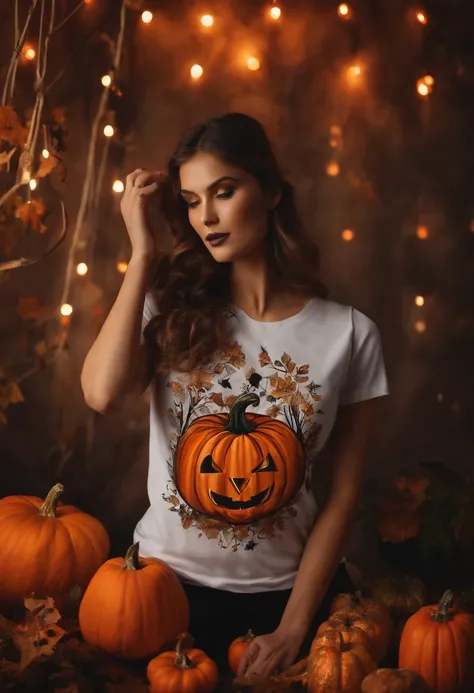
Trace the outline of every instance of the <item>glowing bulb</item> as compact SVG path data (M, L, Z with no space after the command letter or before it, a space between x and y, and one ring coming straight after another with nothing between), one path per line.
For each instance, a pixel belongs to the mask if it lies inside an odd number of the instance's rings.
M346 19L350 18L351 14L351 9L349 5L345 3L343 3L339 5L338 10L338 14L340 18Z
M424 321L420 320L415 322L414 327L417 332L422 333L426 331L427 327L426 323Z
M249 57L247 61L247 65L250 71L256 71L260 68L260 64L257 58L253 57Z
M419 84L417 88L418 92L421 96L427 96L429 93L429 88L426 84L422 83L420 84Z
M214 24L214 19L212 15L203 15L200 20L202 25L206 27L210 27Z
M345 229L342 233L342 237L344 241L349 242L353 240L355 235L353 231L349 229Z
M148 24L153 20L153 14L149 11L144 11L141 16L141 19L143 23Z
M415 304L420 307L421 307L424 305L425 301L424 297L420 295L417 295L415 299Z
M333 161L328 163L326 169L327 175L332 176L338 176L340 171L340 168L338 162Z
M34 191L37 187L37 182L34 178L29 181L29 186L32 191Z
M428 228L427 227L423 225L419 225L417 229L417 237L420 239L424 240L428 238L429 234Z
M332 125L330 129L330 133L332 137L341 137L342 135L342 128L338 125Z
M69 316L71 315L73 311L73 307L69 304L66 303L62 305L60 311L62 316Z
M110 87L111 83L112 83L112 79L110 75L107 74L103 76L102 75L101 82L104 87Z
M416 14L416 18L419 23L425 25L427 24L428 18L427 20L427 15L423 12L422 11L418 11Z
M276 20L280 19L281 15L281 10L279 7L275 6L273 7L272 7L270 11L270 15L272 19Z
M82 262L78 264L76 268L76 271L78 275L83 276L88 272L88 267L86 263Z
M126 272L128 267L128 263L125 261L121 261L117 263L117 269L119 273L125 274Z
M358 77L360 76L362 71L360 66L358 65L354 65L348 68L348 76L354 78Z
M434 78L430 75L428 75L424 77L424 81L426 85L431 86L435 85L434 84Z
M36 51L31 46L29 47L25 47L24 50L24 56L27 60L31 60L30 61L34 59L36 55Z
M48 159L50 155L49 151L45 148L42 152L42 156L44 159Z
M124 185L122 181L118 179L113 182L112 188L115 193L123 193L124 191Z
M193 79L199 79L203 74L203 69L201 65L196 64L191 67L190 72L191 75Z
M103 132L106 137L113 137L115 132L114 128L110 125L106 125L104 128Z

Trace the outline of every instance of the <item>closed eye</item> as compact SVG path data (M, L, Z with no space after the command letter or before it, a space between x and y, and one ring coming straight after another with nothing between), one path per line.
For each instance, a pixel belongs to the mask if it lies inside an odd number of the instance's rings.
M234 188L229 190L225 191L216 195L216 199L228 199L232 198L235 193L235 192ZM197 207L199 203L199 201L187 201L183 198L185 203L187 207L193 209Z

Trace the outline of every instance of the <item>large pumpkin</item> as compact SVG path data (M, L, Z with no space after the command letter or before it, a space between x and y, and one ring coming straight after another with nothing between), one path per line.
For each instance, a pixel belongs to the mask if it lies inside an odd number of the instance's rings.
M453 593L448 589L443 596L439 604L422 607L419 611L411 616L406 623L402 633L399 652L399 665L417 672L426 680L434 693L471 693L474 689L474 616L450 606L454 597Z
M215 414L203 416L194 421L180 439L174 462L174 473L176 485L181 496L193 509L208 516L235 524L243 524L257 521L281 509L292 499L303 483L305 475L305 458L301 444L292 429L284 423L269 416L245 412L249 405L258 405L261 399L254 393L246 393L238 397L228 414Z
M361 591L357 591L353 594L347 593L341 593L336 596L331 603L329 611L330 616L338 611L349 611L354 610L358 611L366 617L378 617L386 622L388 629L391 629L392 621L389 613L386 607L373 599L367 597L363 597Z
M372 672L362 681L361 693L430 693L429 687L423 678L417 673L408 669L395 669L383 668Z
M316 637L312 644L308 662L308 674L307 689L308 693L356 693L360 693L360 686L367 674L376 669L376 664L372 657L366 649L357 644L345 642L341 633L335 631L331 634L326 633L323 639Z
M107 558L109 551L109 539L106 529L97 519L73 506L59 504L59 498L65 487L59 482L49 492L45 500L35 496L19 495L8 496L0 500L0 602L7 604L23 604L24 599L33 593L39 597L57 597L64 595L77 585L84 590L95 572Z
M216 664L201 650L193 648L184 649L183 644L184 637L180 637L175 651L169 651L161 653L149 662L147 668L147 676L150 683L151 693L212 693L216 688L218 681L218 669Z
M127 550L126 558L113 558L103 564L92 579L83 597L79 610L79 625L84 638L89 644L99 647L114 655L132 659L139 659L155 655L164 644L176 638L179 633L187 630L189 623L189 606L185 592L173 570L164 562L152 557L138 557L139 547L137 542Z
M373 583L372 588L372 596L378 603L382 604L396 617L405 617L414 613L419 609L426 604L427 596L427 591L423 582L417 578L413 578L408 576L403 576L399 578L380 578Z
M392 634L392 626L390 621L374 610L371 614L365 607L356 609L346 610L342 609L331 615L329 619L321 624L317 632L317 636L329 631L339 631L344 632L349 631L362 632L370 639L370 651L377 664L387 652L390 642Z

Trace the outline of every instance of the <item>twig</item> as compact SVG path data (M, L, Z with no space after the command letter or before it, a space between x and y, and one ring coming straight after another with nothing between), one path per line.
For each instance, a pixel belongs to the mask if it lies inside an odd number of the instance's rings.
M60 30L79 9L85 4L85 0L81 0L79 3L65 18L54 28L53 33L55 33Z
M33 14L37 4L38 0L32 0L32 3L28 12L28 13L23 30L16 43L12 55L6 77L2 99L2 105L6 105L8 95L9 85L13 75L16 71L16 65L18 61ZM10 97L13 95L13 82L10 91Z
M93 122L89 144L86 173L82 191L80 206L78 212L68 255L64 284L61 300L61 304L66 303L69 293L74 269L76 249L81 238L81 234L84 220L89 205L91 192L91 185L94 169L99 128L107 105L110 87L108 86L103 88L96 114ZM123 0L121 6L120 25L119 34L117 40L113 62L114 70L115 74L117 74L120 63L121 56L125 31L127 6L125 0Z

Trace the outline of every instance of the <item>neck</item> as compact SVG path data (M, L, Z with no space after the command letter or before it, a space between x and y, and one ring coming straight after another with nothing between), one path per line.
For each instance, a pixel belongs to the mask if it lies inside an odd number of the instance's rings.
M246 312L262 317L274 302L275 298L278 300L276 283L265 258L262 253L254 256L238 260L233 263L230 278L231 301Z

